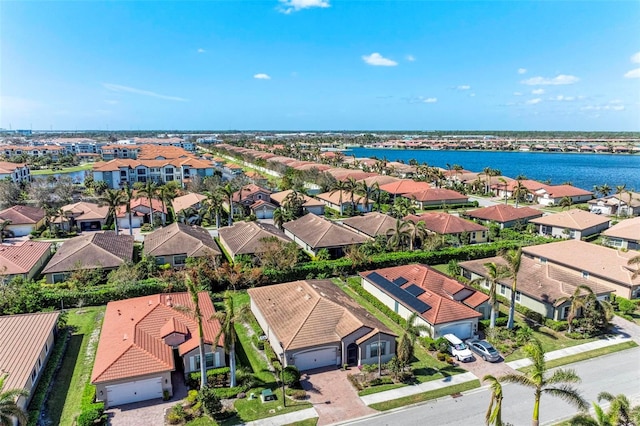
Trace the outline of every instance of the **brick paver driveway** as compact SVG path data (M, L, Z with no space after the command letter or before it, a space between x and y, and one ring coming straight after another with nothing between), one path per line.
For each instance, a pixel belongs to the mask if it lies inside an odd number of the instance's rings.
M344 371L339 369L331 368L330 369L314 370L302 373L301 384L310 396L310 401L314 406L319 416L318 425L326 425L375 413L376 411L366 406L359 397L356 391L347 378L347 374L353 371L348 370Z

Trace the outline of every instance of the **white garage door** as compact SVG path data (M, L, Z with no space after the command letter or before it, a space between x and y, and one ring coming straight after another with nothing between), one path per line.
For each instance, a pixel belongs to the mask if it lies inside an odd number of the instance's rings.
M163 397L162 383L162 379L160 377L150 379L135 381L106 387L107 393L108 406L114 406Z
M442 336L446 334L453 334L460 339L466 339L472 336L472 323L463 323L454 325L444 327L440 329L439 334Z
M294 355L294 364L300 371L323 367L332 365L336 365L336 348L327 348L298 354Z

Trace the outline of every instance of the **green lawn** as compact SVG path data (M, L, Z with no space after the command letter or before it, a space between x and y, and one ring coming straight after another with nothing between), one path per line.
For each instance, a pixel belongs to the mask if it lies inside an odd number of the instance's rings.
M311 418L309 419L308 419L286 425L284 426L316 426L318 421L318 418Z
M54 390L45 404L45 410L51 424L62 425L75 425L75 417L79 414L82 395L86 384L89 382L98 342L99 334L105 307L89 307L85 308L70 310L67 323L74 328L63 359L61 367L54 378L53 386Z
M474 380L472 381L438 389L401 398L369 405L372 408L379 411L385 411L437 398L449 395L452 395L480 387L480 380Z
M192 420L186 423L185 426L217 426L218 424L217 422L206 416L202 416Z
M598 337L587 339L571 339L566 337L560 332L556 332L546 327L542 327L533 332L534 337L540 340L545 351L549 352L598 340ZM521 348L519 348L505 358L505 362L521 359L526 357ZM518 322L518 318L516 316L516 323Z
M60 174L76 172L81 171L91 170L93 167L93 163L86 163L78 166L63 168L57 170L49 169L37 170L33 170L29 173L32 175L45 175Z

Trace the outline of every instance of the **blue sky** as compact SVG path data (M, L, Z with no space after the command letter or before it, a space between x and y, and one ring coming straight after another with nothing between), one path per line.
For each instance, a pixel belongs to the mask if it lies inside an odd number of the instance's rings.
M640 130L640 2L636 1L445 1L268 0L252 1L110 1L0 1L0 128L132 130L143 129L234 129L505 130Z

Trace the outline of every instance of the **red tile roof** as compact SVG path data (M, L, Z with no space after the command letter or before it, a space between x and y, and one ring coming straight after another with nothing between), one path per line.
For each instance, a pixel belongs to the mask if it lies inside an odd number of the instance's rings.
M420 215L410 215L404 218L405 220L409 220L415 223L422 221L425 223L425 227L430 231L440 234L458 234L463 232L482 231L487 231L487 228L478 224L460 218L447 213L424 213Z
M10 220L12 225L31 224L35 224L43 219L46 214L44 210L39 208L29 206L15 205L0 212L0 221Z
M431 188L431 185L425 182L418 182L408 179L403 179L396 182L380 185L380 189L391 194L400 195L411 193L415 193L421 191L426 190Z
M427 202L450 201L464 203L468 201L468 197L455 191L442 188L430 188L422 191L402 194L404 197L421 202Z
M27 274L35 267L38 262L46 253L51 251L51 243L45 242L27 241L20 244L10 245L0 244L0 274L7 275Z

